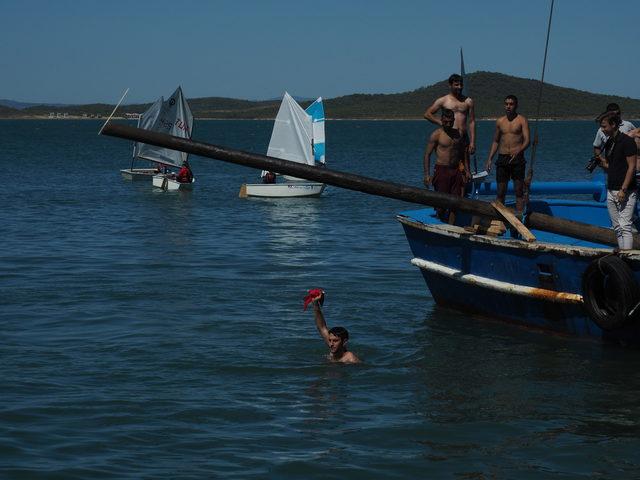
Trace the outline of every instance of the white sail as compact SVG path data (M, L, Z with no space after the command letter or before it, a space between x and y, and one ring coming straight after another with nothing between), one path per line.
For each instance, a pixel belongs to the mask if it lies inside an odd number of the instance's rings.
M193 122L193 116L180 86L166 102L162 96L141 116L139 123L140 128L163 133L183 138L191 138ZM164 148L142 143L136 143L134 155L144 159L178 167L188 158L188 154L181 152Z
M291 96L285 92L284 96L277 115L266 155L278 158L292 161L309 165L314 165L314 161L312 149L313 128L311 116L305 112ZM267 173L263 171L263 176Z

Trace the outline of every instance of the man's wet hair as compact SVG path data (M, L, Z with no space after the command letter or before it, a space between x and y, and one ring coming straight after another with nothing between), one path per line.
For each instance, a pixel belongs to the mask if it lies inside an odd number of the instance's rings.
M513 100L516 106L518 105L518 100L516 96L511 94L505 97L505 101L508 100Z
M449 85L451 85L455 82L463 82L463 77L458 74L451 74L448 80Z
M452 121L455 117L453 110L442 108L441 113L441 118L443 119L447 118L448 119L452 119Z
M349 334L347 330L343 327L338 326L336 327L332 327L328 332L338 337L344 342L348 340L349 338Z
M620 109L619 105L616 103L609 103L606 108L606 112L616 112L620 113L621 110Z
M607 111L601 114L597 117L596 121L599 125L602 121L606 121L610 125L617 127L621 125L622 121L619 112L615 110L610 110L612 111Z

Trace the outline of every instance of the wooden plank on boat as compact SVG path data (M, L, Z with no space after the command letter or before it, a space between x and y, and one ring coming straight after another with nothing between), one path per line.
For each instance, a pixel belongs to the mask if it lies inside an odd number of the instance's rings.
M246 184L242 184L239 193L239 198L247 198L247 189Z
M506 231L506 228L503 222L499 220L493 220L490 222L490 226L486 229L486 234L493 236L499 236L503 235Z
M526 226L516 217L512 211L499 201L496 200L491 202L491 204L502 218L513 227L515 228L525 241L530 242L536 241L536 238Z

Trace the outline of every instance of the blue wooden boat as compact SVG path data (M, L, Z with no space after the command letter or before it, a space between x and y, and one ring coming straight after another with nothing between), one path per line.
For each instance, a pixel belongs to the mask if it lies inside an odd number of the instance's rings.
M471 223L471 216L459 213L455 225L442 224L432 208L403 211L397 217L403 227L413 255L412 264L419 268L436 304L494 319L499 319L563 334L594 338L636 346L640 346L640 322L638 318L640 298L640 250L615 254L612 247L547 232L532 230L537 239L534 243L521 240L515 231L507 231L504 236L493 236L474 233L462 227ZM594 201L551 199L531 200L527 212L537 212L609 228L610 220L604 200L606 192L603 181L590 182L543 182L532 185L532 192L547 194L593 194ZM495 195L495 184L485 183L478 190L482 193Z

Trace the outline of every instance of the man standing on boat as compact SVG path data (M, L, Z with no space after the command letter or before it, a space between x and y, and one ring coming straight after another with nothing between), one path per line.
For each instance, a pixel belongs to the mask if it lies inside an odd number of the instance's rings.
M504 204L509 180L513 180L516 199L516 214L522 214L524 205L524 184L526 165L526 160L523 152L528 148L530 141L530 133L527 119L517 112L518 102L516 95L509 95L504 99L505 115L497 119L493 141L488 158L485 165L485 171L490 172L494 155L498 152L498 157L496 164L497 199Z
M613 228L617 237L619 250L628 250L633 248L632 222L637 198L635 173L638 149L635 142L632 138L621 132L619 128L622 122L616 111L608 111L599 117L601 130L608 139L603 148L604 158L601 154L601 166L607 173L607 205Z
M471 98L463 95L463 78L457 74L452 74L448 80L450 91L448 94L437 99L425 112L424 118L437 125L442 126L441 120L435 116L441 108L453 111L455 116L454 128L460 131L467 144L467 150L470 155L475 154L475 122L474 103Z
M627 134L633 131L636 127L630 122L622 119L620 107L617 103L611 103L607 105L605 113L611 112L619 117L621 122L619 129L620 133ZM593 144L594 156L600 158L603 148L608 139L604 133L602 128L599 128L596 133Z
M448 109L442 109L440 123L442 127L434 131L431 135L425 151L423 162L424 170L424 184L428 187L433 185L435 191L454 195L463 196L465 181L469 179L469 153L464 135L460 130L454 127L455 115L453 111ZM448 212L443 209L436 209L439 218L444 222L455 223L455 212ZM433 177L430 173L431 155L436 150L436 162Z

